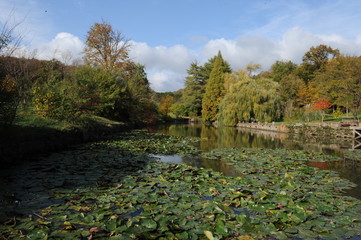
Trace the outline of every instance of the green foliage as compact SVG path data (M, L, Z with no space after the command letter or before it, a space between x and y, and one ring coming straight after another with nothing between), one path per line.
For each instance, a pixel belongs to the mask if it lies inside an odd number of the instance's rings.
M33 103L41 115L51 118L72 121L84 113L91 113L110 118L121 120L119 116L124 110L124 102L122 105L121 93L125 92L124 81L117 75L111 72L98 68L92 68L88 66L84 66L75 69L66 79L50 78L43 80L37 82L33 89Z
M0 126L3 125L10 125L14 122L16 115L17 110L19 103L19 98L18 94L16 90L16 84L15 79L8 75L1 81L0 82Z
M323 120L323 112L321 111L315 111L313 106L312 105L308 105L304 107L303 110L300 120L306 122L312 121L316 121Z
M171 108L171 112L177 117L184 116L182 117L187 116L187 109L185 105L186 104L176 102L176 103L173 104Z
M158 112L157 107L155 103L152 99L154 94L150 87L149 81L143 65L132 62L128 64L127 70L119 73L125 81L126 86L126 93L130 96L123 96L127 99L121 104L124 104L127 112L128 119L124 119L136 125L153 124L158 121Z
M166 116L171 112L172 105L174 104L176 100L172 96L168 95L164 96L163 96L160 102L159 108L160 112Z
M187 71L188 75L186 78L184 91L182 95L181 101L184 105L186 112L186 116L195 117L202 115L202 103L206 89L206 85L209 80L211 72L215 64L216 60L219 56L214 56L207 61L203 66L198 65L196 62L192 63ZM222 68L224 72L231 72L230 66L228 62L227 62L222 59L221 64Z
M337 108L334 112L333 110L332 116L334 119L338 119L342 117L343 116L343 112L341 111L339 107L337 107Z
M279 82L286 77L291 74L296 70L297 65L294 63L290 61L286 62L282 61L276 61L271 67L272 72L270 77L271 77L273 81Z
M332 60L325 66L323 71L318 72L315 77L315 81L320 92L320 94L326 98L327 95L334 105L343 106L351 109L355 119L357 119L357 113L360 108L361 104L361 57L340 56Z
M182 95L182 102L186 111L186 115L193 117L194 116L200 116L202 108L202 101L205 90L205 84L208 77L203 66L200 66L196 63L192 63L190 67L187 71L188 75L185 81L185 87L184 91Z
M216 121L218 117L219 107L221 101L225 93L224 80L225 74L228 70L224 63L221 53L219 52L216 58L208 81L206 87L205 93L203 97L202 104L202 119L204 123L211 123Z
M33 89L33 102L37 110L44 116L49 118L69 120L70 121L75 120L85 113L92 114L115 120L130 122L136 124L141 124L150 122L154 123L157 119L157 112L155 104L151 100L151 92L147 78L142 65L132 64L126 72L111 71L100 68L95 68L88 66L83 66L75 68L65 78L54 77L57 75L48 75L39 79Z
M279 85L278 83L266 78L253 79L248 75L239 75L237 82L232 86L230 90L225 96L220 105L220 109L219 120L220 124L232 126L236 125L239 122L255 120L260 121L267 121L267 122L280 120L282 116L282 109L280 97L278 93L279 89Z
M303 59L303 63L299 66L297 70L297 74L307 83L312 80L317 72L317 71L322 70L322 67L326 65L329 61L339 56L340 54L339 50L338 49L334 49L329 46L323 45L322 44L316 47L311 47L309 51L304 54Z

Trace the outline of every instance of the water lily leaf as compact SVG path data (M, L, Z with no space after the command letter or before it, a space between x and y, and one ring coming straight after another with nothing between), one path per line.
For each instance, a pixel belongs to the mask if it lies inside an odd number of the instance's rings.
M177 239L189 239L189 236L187 232L181 232L183 233L178 233L175 235Z
M227 235L228 231L227 227L225 226L223 221L216 221L216 232L221 235L223 235L221 236Z
M150 219L142 219L141 224L143 226L149 229L155 229L157 228L157 224L154 220Z
M38 231L33 232L27 236L29 237L27 238L34 239L44 240L48 239L48 234L45 232L40 230L36 230Z
M254 240L254 238L248 235L240 235L242 236L238 236L237 239L238 240Z
M206 230L205 232L204 230L204 235L210 240L214 240L214 238L212 232Z
M111 230L109 231L114 231L117 227L117 219L113 219L109 220L106 224L106 229Z

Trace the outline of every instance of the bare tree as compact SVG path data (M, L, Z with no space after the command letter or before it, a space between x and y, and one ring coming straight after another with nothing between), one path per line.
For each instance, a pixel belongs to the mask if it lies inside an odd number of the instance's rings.
M23 21L12 21L13 12L11 12L5 22L0 22L0 56L11 56L18 49L20 45L23 40L23 36L19 33L16 30Z

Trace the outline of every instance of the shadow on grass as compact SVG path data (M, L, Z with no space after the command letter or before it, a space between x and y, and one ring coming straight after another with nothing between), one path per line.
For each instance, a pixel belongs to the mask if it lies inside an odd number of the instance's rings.
M13 125L15 126L2 126L0 129L0 163L4 166L12 165L15 163L19 163L29 159L38 154L52 152L61 150L73 144L80 143L82 140L82 136L80 131L63 131L52 128L43 127L21 126Z

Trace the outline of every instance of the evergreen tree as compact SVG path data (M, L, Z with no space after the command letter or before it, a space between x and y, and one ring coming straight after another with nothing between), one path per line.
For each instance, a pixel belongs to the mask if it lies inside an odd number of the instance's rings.
M219 51L215 59L206 87L202 102L202 118L203 122L208 124L213 122L217 120L219 108L219 105L225 93L224 81L225 77L225 73L230 71L229 64L223 60L223 57Z
M195 62L193 62L187 71L190 76L186 76L185 87L182 97L182 102L188 116L193 117L201 115L202 104L202 100L205 89L205 83L207 78L204 74L204 67L200 66Z

